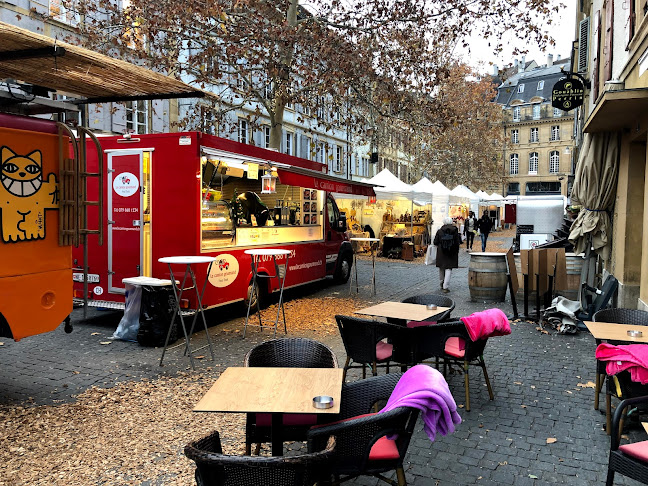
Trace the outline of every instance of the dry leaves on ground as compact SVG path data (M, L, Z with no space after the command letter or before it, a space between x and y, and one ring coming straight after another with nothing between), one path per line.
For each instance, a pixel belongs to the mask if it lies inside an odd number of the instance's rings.
M200 414L191 412L194 406L216 380L216 374L182 374L175 377L164 377L154 381L126 382L109 389L92 388L79 395L76 402L54 406L22 407L0 407L0 485L116 485L139 484L143 481L162 478L165 485L193 485L194 463L184 456L183 449L186 444L219 429L226 453L244 453L244 414Z
M335 314L352 315L355 311L371 304L361 299L349 297L334 297L318 298L305 297L284 303L287 327L290 333L298 333L307 332L309 336L318 335L325 335L339 333L335 319ZM264 321L274 321L277 315L277 305L273 304L262 311L261 316ZM256 317L251 317L251 323L256 323ZM279 329L282 326L281 315ZM345 293L349 293L346 288Z

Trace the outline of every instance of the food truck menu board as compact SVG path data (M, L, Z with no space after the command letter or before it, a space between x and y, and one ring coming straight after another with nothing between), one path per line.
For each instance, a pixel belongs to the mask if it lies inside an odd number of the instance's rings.
M318 224L319 207L318 200L318 191L306 188L302 189L302 213L301 220L303 225L314 225Z

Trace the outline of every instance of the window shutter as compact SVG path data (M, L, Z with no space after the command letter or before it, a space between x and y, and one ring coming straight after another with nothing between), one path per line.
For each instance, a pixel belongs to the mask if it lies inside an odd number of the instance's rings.
M627 45L629 45L633 38L635 33L635 24L636 20L635 7L635 0L628 0L628 6L627 13L628 11L627 28Z
M605 51L604 80L607 81L612 80L613 45L613 32L614 10L614 0L607 0L605 8Z
M594 21L594 34L592 40L592 48L593 60L591 81L592 87L592 94L594 101L598 98L599 90L599 51L601 23L600 18L600 11L596 11Z
M589 30L589 17L579 22L579 40L578 63L577 72L582 73L587 72L588 60Z

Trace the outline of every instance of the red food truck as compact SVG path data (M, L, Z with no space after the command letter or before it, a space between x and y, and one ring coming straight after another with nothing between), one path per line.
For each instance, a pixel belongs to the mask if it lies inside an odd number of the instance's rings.
M87 250L87 276L82 270L84 259L82 248L73 252L75 297L86 301L86 305L102 307L123 307L125 288L122 279L141 275L169 279L169 268L157 260L161 257L195 255L215 256L216 260L207 276L207 264L195 267L198 281L209 279L202 304L207 308L244 300L249 297L252 279L250 256L244 253L245 249L271 247L290 250L285 288L301 285L331 276L343 283L349 278L352 262L352 247L346 235L345 215L341 214L331 193L335 192L371 196L375 195L371 185L330 176L324 164L197 132L100 137L105 160L104 217L107 244L102 247L89 242ZM260 266L259 273L275 275L274 263L270 258ZM97 170L96 151L88 148L88 171ZM268 294L278 289L276 279L261 279L268 284L260 292ZM89 184L89 197L97 197L98 186ZM181 305L195 309L195 301L183 301ZM89 221L99 220L96 214L90 214ZM83 290L84 279L88 283L86 294ZM285 257L277 262L285 265Z

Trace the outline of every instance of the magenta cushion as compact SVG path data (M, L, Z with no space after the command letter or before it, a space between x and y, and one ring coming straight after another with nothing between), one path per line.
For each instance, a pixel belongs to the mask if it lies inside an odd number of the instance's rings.
M631 457L632 457L643 462L648 462L648 441L635 442L637 443L626 444L619 446L619 450Z
M408 328L412 328L424 326L433 325L437 324L437 322L435 321L408 321L406 325L407 325Z
M376 344L376 359L379 361L383 361L391 358L393 349L393 345L391 344L385 343L381 341Z
M369 456L369 460L397 460L400 458L395 440L391 440L386 437L379 438L379 440L375 442L370 451Z
M446 340L444 352L447 354L457 358L463 358L465 355L465 340L461 338L457 337L451 337Z
M282 422L284 426L309 426L317 423L317 414L284 414L282 417ZM256 416L256 425L263 427L271 427L271 413L258 413Z

